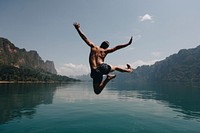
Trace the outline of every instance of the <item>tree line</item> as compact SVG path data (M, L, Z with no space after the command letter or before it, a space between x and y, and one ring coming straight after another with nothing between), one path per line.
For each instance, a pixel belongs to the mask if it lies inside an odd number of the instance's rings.
M12 66L8 66L2 65L4 66L0 66L0 81L12 81L17 82L21 81L26 82L54 82L61 83L74 81L78 81L78 80L70 78L66 76L63 76L50 73L45 71L41 69L35 69L24 67L17 68L17 67Z

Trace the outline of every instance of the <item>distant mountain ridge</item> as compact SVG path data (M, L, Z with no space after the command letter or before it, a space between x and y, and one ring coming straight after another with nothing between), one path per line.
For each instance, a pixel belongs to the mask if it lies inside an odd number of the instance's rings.
M4 65L18 67L16 68L25 67L35 69L41 69L45 71L49 72L53 74L57 74L57 72L54 65L54 62L52 61L46 60L48 61L44 62L37 52L37 51L32 50L30 51L26 51L26 49L21 49L17 47L7 39L5 38L0 37L0 65Z
M180 50L177 54L174 54L161 61L159 61L152 65L151 66L147 65L141 66L134 70L135 71L131 74L119 74L117 77L119 78L116 80L125 81L130 81L128 82L135 81L163 81L182 82L200 82L200 45L195 48L188 49L184 49Z

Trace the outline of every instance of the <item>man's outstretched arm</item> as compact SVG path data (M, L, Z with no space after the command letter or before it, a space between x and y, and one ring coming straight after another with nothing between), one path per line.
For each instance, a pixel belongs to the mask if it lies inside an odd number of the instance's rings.
M80 36L85 42L88 46L93 47L94 46L93 42L90 41L84 34L80 29L80 24L79 23L75 23L73 24L75 28L79 34Z
M124 48L128 46L132 43L132 38L133 38L132 36L129 42L125 44L117 45L116 47L112 48L106 50L107 53L111 53L122 48Z

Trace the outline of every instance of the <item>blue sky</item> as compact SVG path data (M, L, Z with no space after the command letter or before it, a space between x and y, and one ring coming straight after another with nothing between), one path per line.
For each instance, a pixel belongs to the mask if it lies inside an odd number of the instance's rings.
M26 48L27 51L35 49L44 60L53 60L59 74L64 75L79 75L89 73L89 66L88 62L89 48L80 38L73 26L73 22L78 22L81 24L81 28L88 38L98 45L103 41L107 40L111 43L111 47L120 44L128 42L131 36L135 37L132 45L107 56L105 62L115 65L124 65L129 62L134 67L145 64L151 64L156 61L165 59L169 55L176 53L181 49L186 48L186 49L195 47L200 44L200 0L115 0L34 0L0 0L0 36L8 39L18 47L21 48Z

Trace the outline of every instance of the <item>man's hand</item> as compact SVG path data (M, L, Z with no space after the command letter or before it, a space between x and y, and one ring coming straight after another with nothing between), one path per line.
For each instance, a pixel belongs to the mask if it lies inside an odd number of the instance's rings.
M76 22L73 24L76 29L79 29L80 28L80 24Z
M132 37L133 39L132 35L131 38L129 42L128 43L129 46L132 42Z

